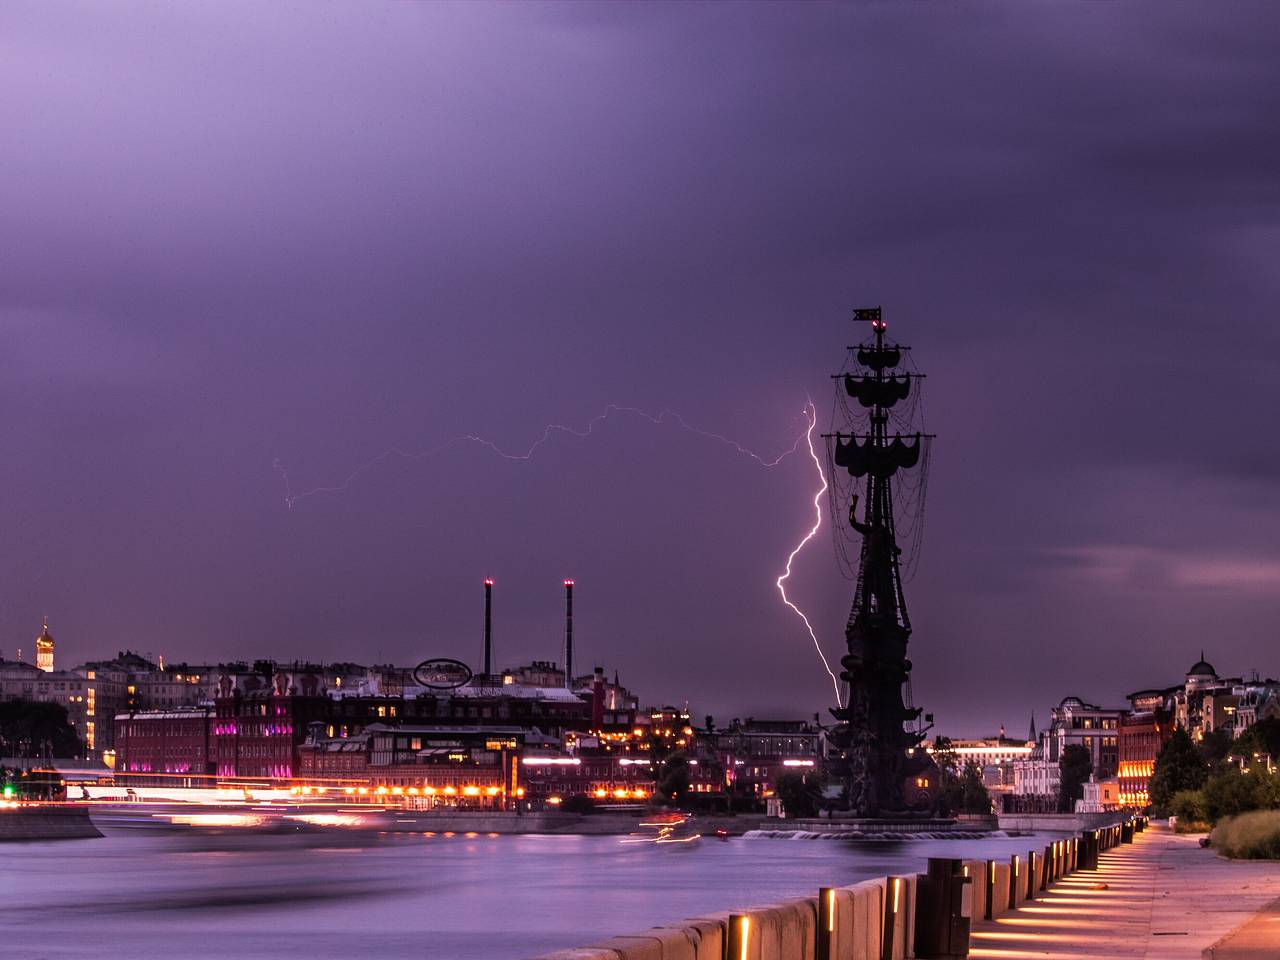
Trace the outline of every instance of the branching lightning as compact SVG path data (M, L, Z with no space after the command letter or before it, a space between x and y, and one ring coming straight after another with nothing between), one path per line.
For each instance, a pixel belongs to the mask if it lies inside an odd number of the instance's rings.
M818 475L820 486L813 499L815 514L814 524L787 557L784 572L777 579L775 584L784 603L794 611L802 620L826 671L833 684L837 705L843 707L838 677L832 670L814 630L807 616L787 595L784 583L792 576L792 564L795 558L817 534L822 524L822 500L828 489L827 479L812 442L812 435L817 423L816 407L810 398L805 408L808 425L804 435L808 450Z
M805 444L816 469L821 486L813 500L816 516L814 524L787 556L784 573L774 582L783 602L801 618L835 690L837 704L841 704L839 681L833 672L807 616L787 595L784 582L791 577L793 561L818 532L822 524L821 502L828 489L826 476L811 440L817 423L816 407L810 398L805 405L806 428L786 450L774 457L763 456L721 434L696 427L679 414L666 408L655 415L638 408L609 403L602 413L590 419L582 429L563 424L549 424L524 452L510 452L485 437L469 434L456 436L433 447L414 452L396 448L385 451L355 468L338 484L317 487L295 494L292 489L288 472L279 458L273 462L285 485L285 505L290 511L302 501L323 494L339 494L348 490L362 474L391 458L420 462L464 444L482 445L504 459L525 461L530 459L553 435L564 434L580 440L589 438L598 426L616 414L632 414L659 427L669 421L686 431L721 443L766 468L774 468Z
M290 510L301 501L322 494L337 494L346 491L363 473L388 459L397 458L409 461L425 460L460 445L470 443L483 446L507 460L527 460L555 434L566 434L581 440L590 437L596 428L612 415L624 413L635 415L659 427L669 420L688 432L720 442L765 467L773 467L798 450L807 433L799 434L791 446L775 457L767 458L720 434L693 426L681 414L665 409L655 415L638 408L609 403L602 413L590 419L582 430L563 424L548 424L538 438L522 453L512 453L503 449L495 442L477 435L459 435L431 448L415 452L396 449L387 450L353 470L342 482L335 485L317 487L298 494L292 493L288 473L278 458L272 463L285 483L285 505Z

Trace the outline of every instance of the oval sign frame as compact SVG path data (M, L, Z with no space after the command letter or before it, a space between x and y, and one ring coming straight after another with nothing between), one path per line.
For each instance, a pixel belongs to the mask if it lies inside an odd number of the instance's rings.
M413 670L414 679L421 685L432 689L445 690L458 688L469 682L473 676L472 670L462 661L449 658L432 658L421 662ZM450 674L456 679L442 679Z

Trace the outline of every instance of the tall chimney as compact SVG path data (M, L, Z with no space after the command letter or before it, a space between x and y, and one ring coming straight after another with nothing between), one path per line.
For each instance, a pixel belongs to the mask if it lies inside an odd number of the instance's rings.
M565 687L571 689L573 680L573 594L574 580L570 578L563 580L566 592L566 628L565 651Z
M492 590L494 582L492 578L487 578L484 583L484 675L488 677L492 676L492 648L491 625L491 604Z

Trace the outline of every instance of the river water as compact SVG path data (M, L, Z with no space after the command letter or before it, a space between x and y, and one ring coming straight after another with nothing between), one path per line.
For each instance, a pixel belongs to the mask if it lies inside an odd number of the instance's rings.
M1046 843L1029 837L953 841L871 842L739 838L688 845L623 844L611 836L359 835L341 843L289 836L204 839L138 830L109 829L103 839L5 844L0 850L0 956L19 958L261 958L311 960L414 957L448 960L514 960L705 913L760 905L876 876L923 871L927 856L1007 857Z

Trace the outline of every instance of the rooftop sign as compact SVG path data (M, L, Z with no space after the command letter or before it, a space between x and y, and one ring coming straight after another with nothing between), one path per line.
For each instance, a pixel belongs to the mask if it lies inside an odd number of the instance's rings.
M472 679L472 671L464 662L446 658L437 658L424 661L414 668L413 674L416 681L423 686L435 689L453 689L463 686Z

